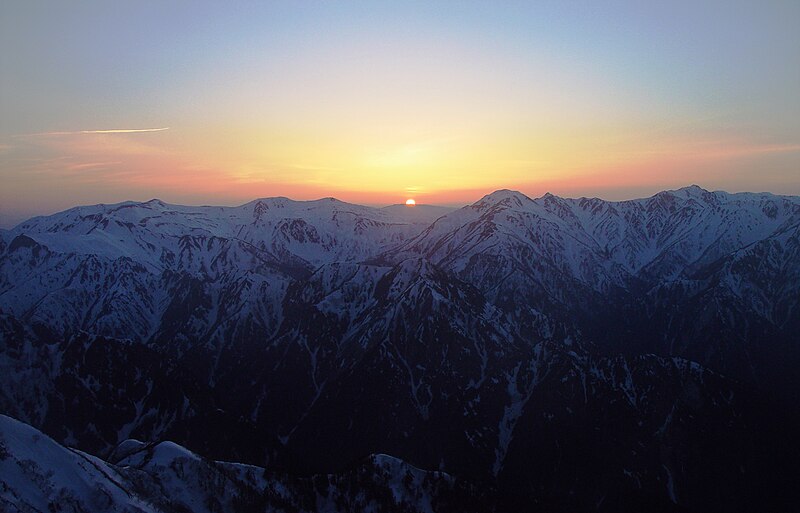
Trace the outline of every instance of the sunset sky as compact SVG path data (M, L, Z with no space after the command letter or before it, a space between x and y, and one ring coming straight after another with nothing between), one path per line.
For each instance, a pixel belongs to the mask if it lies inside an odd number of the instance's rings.
M384 205L415 198L417 203L464 204L498 188L515 188L529 195L597 196L609 199L638 197L695 183L710 189L800 194L800 1L650 2L333 2L301 1L240 3L156 2L47 2L6 0L0 3L0 227L76 205L157 198L171 203L236 205L265 195L307 199L329 196L363 204Z

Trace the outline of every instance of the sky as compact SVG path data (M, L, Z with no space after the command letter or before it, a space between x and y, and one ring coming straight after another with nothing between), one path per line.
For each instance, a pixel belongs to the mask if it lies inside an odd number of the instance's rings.
M52 2L5 0L0 3L0 228L76 205L159 198L170 203L236 205L258 197L283 196L301 200L332 196L359 204L387 205L415 198L418 203L456 205L469 203L498 188L517 189L533 197L549 192L570 197L634 198L695 183L710 190L800 193L800 1L644 2L337 1L237 2Z

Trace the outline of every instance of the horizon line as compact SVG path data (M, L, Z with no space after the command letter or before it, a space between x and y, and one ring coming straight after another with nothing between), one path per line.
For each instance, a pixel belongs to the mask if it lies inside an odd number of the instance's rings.
M430 207L451 208L455 210L477 203L486 197L499 192L509 192L519 194L532 201L552 196L567 200L596 199L609 203L619 203L649 199L665 192L676 192L695 188L708 193L722 193L728 195L751 194L767 195L779 197L800 197L800 195L780 194L767 191L750 191L730 192L723 190L708 190L696 184L693 184L675 189L663 189L651 195L617 200L608 200L597 197L589 197L585 196L575 197L561 196L547 192L535 198L515 189L501 188L485 194L473 201L444 204L421 203L411 206L401 203L382 204L374 203L356 203L342 200L330 195L313 199L294 199L283 195L259 197L242 203L234 204L184 203L171 203L158 198L153 198L143 201L127 200L111 203L93 203L76 205L47 214L39 214L24 218L17 222L0 230L10 230L27 221L39 217L46 217L59 214L73 209L102 206L115 206L129 204L135 204L142 205L147 203L156 202L169 206L184 207L206 207L235 208L242 207L248 204L264 200L282 199L297 203L308 203L331 200L350 205L381 209L396 206L401 206L405 208Z

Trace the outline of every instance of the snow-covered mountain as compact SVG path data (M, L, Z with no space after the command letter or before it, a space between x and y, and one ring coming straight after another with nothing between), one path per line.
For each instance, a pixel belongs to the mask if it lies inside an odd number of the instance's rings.
M513 191L501 190L439 219L420 234L381 256L391 263L419 255L467 283L473 284L520 329L548 338L555 327L556 339L566 332L576 337L576 327L596 344L612 344L615 350L649 351L686 356L741 379L779 380L772 366L798 350L794 333L800 319L800 198L768 194L709 192L695 186L664 192L647 199L613 202L591 199L564 199L548 194L535 200ZM635 341L636 347L627 347L631 332L650 330ZM761 369L760 359L771 360ZM763 347L764 338L770 338L769 347ZM701 309L705 318L697 319Z
M378 490L404 478L409 465L444 473L412 492L431 501L466 499L501 512L539 505L542 510L742 510L796 504L798 443L792 434L800 425L800 380L794 370L800 361L800 198L767 194L710 192L694 186L638 200L609 202L597 199L531 198L514 191L497 191L457 211L430 206L369 208L328 199L300 203L283 198L262 199L237 207L189 207L150 202L82 207L28 221L0 234L0 411L38 428L57 441L120 464L119 451L129 438L145 440L148 447L172 439L203 457L267 467L293 482L291 504L311 504L314 486L299 476L344 475L337 501L362 500L348 494L372 454L390 454L408 463L385 465L385 480L368 484ZM263 496L266 485L259 480L247 493ZM410 501L408 509L425 511L429 502ZM231 510L225 490L219 492L221 510Z
M603 201L596 198L564 199L549 194L534 200L518 192L503 190L487 195L479 201L442 217L417 236L392 251L394 259L401 259L408 253L423 255L434 263L461 275L499 271L503 277L519 271L545 281L549 275L563 275L598 291L605 291L611 286L624 285L632 279L672 280L705 266L750 245L796 228L800 222L800 198L767 194L708 192L695 185L676 191L664 191L648 199L616 202ZM488 259L494 260L492 267L481 263ZM485 276L473 276L479 282Z
M381 209L352 205L330 198L300 203L283 197L252 201L239 207L191 207L168 205L158 200L74 208L53 216L34 218L3 234L8 247L0 264L0 308L16 316L64 329L81 329L94 333L141 339L189 334L213 339L216 326L236 322L254 322L267 331L275 328L280 320L280 303L289 282L307 276L323 263L361 261L412 236L443 212L439 208L422 206L412 214L389 207ZM174 300L199 288L207 299L176 327L169 320ZM228 302L233 293L235 305Z
M449 210L427 205L401 210L393 206L381 209L350 204L331 198L309 201L293 201L287 198L277 197L256 200L237 207L191 207L167 204L156 199L144 203L126 202L118 204L78 207L50 216L33 218L8 231L4 238L11 239L20 234L24 234L54 251L65 253L89 254L111 258L127 257L157 269L180 269L186 265L194 265L195 270L211 261L196 257L196 261L188 261L198 243L217 239L240 242L257 248L278 261L296 262L314 267L326 262L362 259L375 254L377 250L405 239Z
M457 511L471 498L469 489L459 489L452 477L442 472L421 470L390 456L378 454L366 458L349 472L296 478L255 466L206 459L173 442L146 443L131 439L120 444L106 461L73 448L64 447L36 429L0 414L0 474L3 486L0 490L0 505L3 511L36 512L80 511L130 513L175 513L188 511L199 513L258 511L271 513L337 511ZM348 488L357 485L360 493L352 494ZM451 499L440 499L449 494Z

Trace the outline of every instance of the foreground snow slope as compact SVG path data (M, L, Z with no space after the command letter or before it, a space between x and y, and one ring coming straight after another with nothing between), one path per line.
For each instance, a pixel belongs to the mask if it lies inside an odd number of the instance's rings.
M430 513L435 510L431 502L444 488L453 492L453 479L445 473L423 471L388 455L374 455L364 460L353 473L294 478L268 473L260 467L204 459L172 441L150 444L129 440L119 446L112 464L80 451L61 446L38 430L4 415L0 415L0 510L7 512L65 512L170 513L190 511L196 513L253 511L270 512L365 511L380 512L401 511ZM449 511L454 511L447 502L438 502Z

